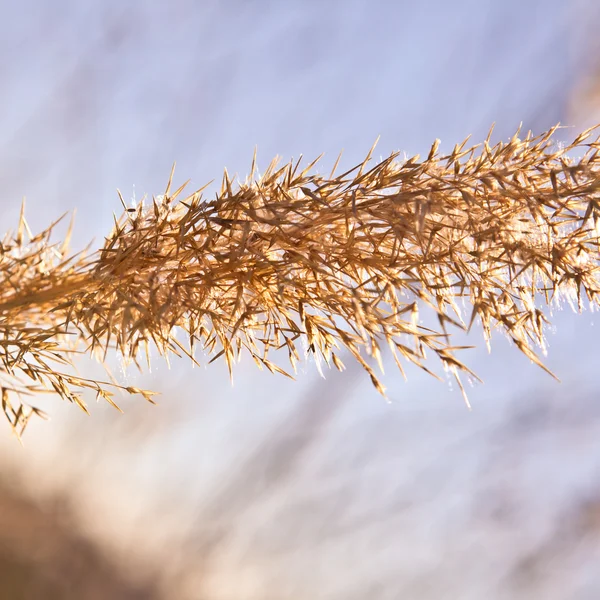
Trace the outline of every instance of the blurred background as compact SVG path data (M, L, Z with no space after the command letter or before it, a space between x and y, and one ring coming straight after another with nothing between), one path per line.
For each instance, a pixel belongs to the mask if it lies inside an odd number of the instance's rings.
M257 371L248 360L239 364L232 387L223 363L195 369L187 361L156 362L145 376L111 363L118 379L161 392L158 407L137 399L123 399L124 415L90 398L92 417L49 397L37 402L53 420L31 422L22 445L0 424L0 595L6 599L144 598L187 600L382 599L598 599L600 590L600 384L595 314L554 313L546 364L563 380L559 385L496 334L489 357L478 330L468 340L479 347L463 358L486 382L468 391L474 411L468 412L457 389L410 368L407 383L389 362L384 380L392 403L385 404L358 367L320 377L313 363L303 366L296 383ZM255 145L263 169L275 154L287 159L326 153L321 168L329 167L343 148L342 167L353 167L381 134L377 157L398 149L410 154L427 152L436 137L445 151L471 133L478 143L496 121L495 140L509 138L520 124L538 134L559 122L574 127L559 132L565 137L600 120L600 4L595 0L422 0L191 1L26 0L0 3L0 190L2 231L16 227L22 197L27 198L27 217L34 232L76 207L74 249L103 242L120 207L116 188L128 199L163 193L174 160L178 185L191 177L190 190L220 177L224 167L243 178L248 173Z

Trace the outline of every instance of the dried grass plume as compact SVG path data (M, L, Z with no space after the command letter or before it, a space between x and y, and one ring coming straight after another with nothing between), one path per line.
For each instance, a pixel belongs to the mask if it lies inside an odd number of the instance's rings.
M112 403L116 388L153 400L150 391L82 378L72 371L73 353L89 353L102 360L110 349L137 363L152 344L164 355L186 355L197 361L198 346L210 360L222 358L230 369L243 353L249 354L261 368L291 376L276 360L286 351L292 371L306 352L342 370L344 353L360 363L382 395L385 391L373 368L387 345L401 371L408 361L432 373L428 356L434 356L459 379L461 372L474 376L458 357L448 326L467 330L479 319L487 342L494 327L504 331L521 351L543 368L537 353L543 347L546 318L541 306L562 295L581 307L584 300L597 305L600 226L600 143L592 128L562 147L553 140L556 127L542 135L519 138L519 132L508 142L467 147L467 139L447 155L439 155L437 140L425 160L417 156L402 161L397 153L370 167L371 152L361 164L343 174L315 175L312 164L272 162L262 176L257 176L255 156L249 178L237 184L225 172L220 192L212 200L204 199L202 189L182 199L183 187L171 192L171 178L164 195L124 211L100 251L70 256L67 239L58 245L50 240L55 224L33 236L22 213L17 232L6 236L0 247L0 381L3 410L15 431L21 435L31 415L44 413L27 402L27 395L50 390L86 409L80 393L87 388ZM434 330L422 326L418 311L427 305L436 313L440 327ZM186 333L186 345L175 337L177 329ZM471 314L461 314L465 302Z

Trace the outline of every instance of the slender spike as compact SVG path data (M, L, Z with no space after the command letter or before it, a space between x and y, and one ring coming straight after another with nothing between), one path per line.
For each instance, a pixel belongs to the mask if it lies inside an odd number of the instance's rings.
M176 166L176 162L174 162L172 166L172 167L168 181L164 194L166 198L169 198L172 183Z

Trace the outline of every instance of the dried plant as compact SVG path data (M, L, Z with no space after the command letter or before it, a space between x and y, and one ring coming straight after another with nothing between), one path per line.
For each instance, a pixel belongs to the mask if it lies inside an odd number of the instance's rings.
M279 166L276 158L261 177L256 175L256 155L247 181L235 184L225 171L222 187L214 200L204 200L201 189L179 201L184 186L171 193L172 172L165 194L144 205L126 209L100 251L68 256L67 243L51 244L53 226L33 237L22 214L17 234L7 236L0 249L0 342L3 409L15 430L21 434L31 414L43 414L25 402L24 395L48 390L85 408L79 392L88 387L111 403L115 387L152 400L152 392L89 379L72 374L72 353L87 353L102 360L111 348L139 366L139 356L154 344L163 356L186 354L194 360L198 345L214 360L223 357L230 371L241 355L247 352L261 368L291 376L272 360L273 351L286 350L293 370L301 357L297 342L305 342L305 352L342 370L341 351L348 352L368 373L381 394L385 392L372 366L373 359L381 365L381 345L387 344L401 372L403 362L413 363L431 373L426 352L438 357L460 383L459 373L475 376L457 357L447 326L469 330L478 317L488 344L493 327L504 331L521 351L543 368L537 350L544 347L545 315L540 307L562 296L581 309L584 298L597 305L600 226L600 141L591 128L565 147L554 143L556 127L540 136L513 137L509 142L490 146L490 134L484 144L467 148L467 139L448 155L439 156L437 139L425 161L416 156L404 161L396 153L368 169L372 150L360 165L340 175L325 176L311 172L317 161L302 169L299 162ZM439 318L439 331L424 327L418 309L429 306ZM177 331L186 332L186 343L177 340ZM460 314L465 302L470 306L470 315Z

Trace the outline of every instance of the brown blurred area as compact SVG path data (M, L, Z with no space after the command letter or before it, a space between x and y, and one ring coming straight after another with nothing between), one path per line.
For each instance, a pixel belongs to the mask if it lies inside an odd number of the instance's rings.
M48 499L41 503L35 503L20 490L9 487L7 482L1 482L0 487L0 593L2 598L9 600L79 600L83 598L91 600L104 600L108 598L116 600L151 600L160 598L155 587L150 582L143 585L126 580L127 571L120 565L115 565L105 553L91 540L78 534L70 512L64 510L64 498Z

